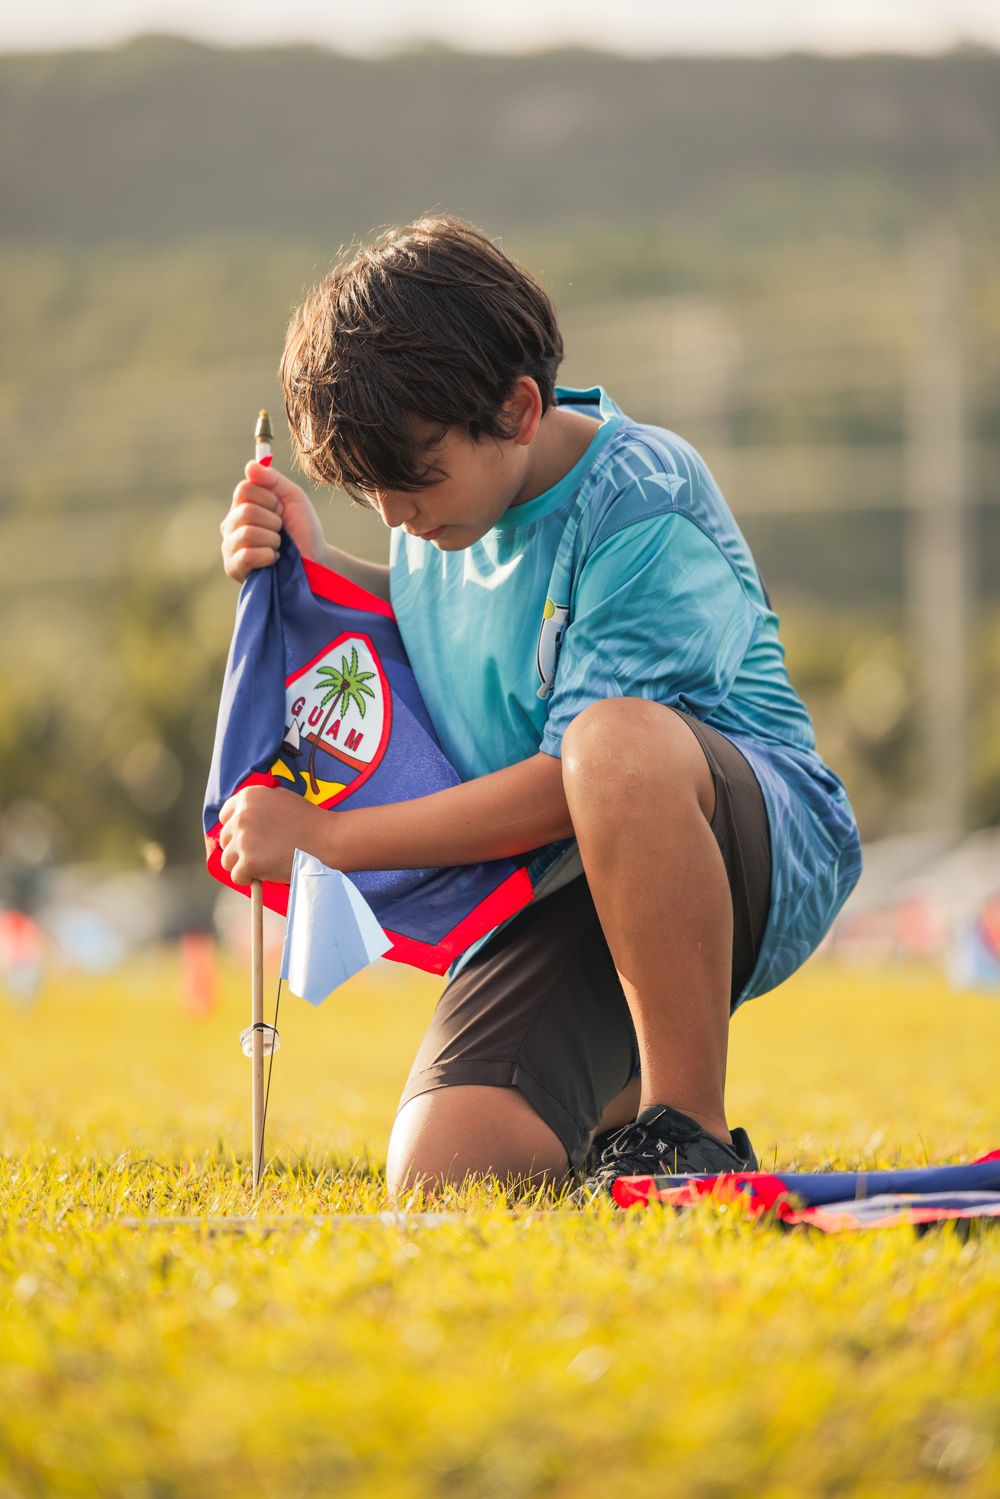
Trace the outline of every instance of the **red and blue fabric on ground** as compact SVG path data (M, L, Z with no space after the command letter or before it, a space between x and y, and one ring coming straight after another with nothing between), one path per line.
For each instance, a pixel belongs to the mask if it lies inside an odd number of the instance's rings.
M679 1208L689 1207L706 1197L725 1202L737 1201L752 1216L769 1214L786 1225L808 1224L828 1232L887 1226L899 1223L921 1225L953 1219L1000 1218L1000 1149L970 1164L881 1171L830 1173L742 1173L704 1177L667 1176L620 1178L613 1183L613 1198L622 1207L646 1206L653 1201Z
M350 799L351 807L369 807L408 800L459 784L459 777L442 752L407 657L390 604L325 568L302 558L286 536L276 565L252 573L243 584L224 682L204 814L208 869L222 883L233 885L221 862L219 812L226 799L247 785L284 787L329 810ZM365 897L394 946L386 956L433 973L443 973L466 948L531 901L532 887L526 871L512 860L501 860L462 868L353 872L350 878ZM288 886L264 882L264 903L283 915L287 910Z

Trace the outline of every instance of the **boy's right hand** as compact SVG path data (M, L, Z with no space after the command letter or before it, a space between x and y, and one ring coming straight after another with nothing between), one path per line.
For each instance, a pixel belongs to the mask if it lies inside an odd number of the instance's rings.
M321 524L313 505L303 490L276 469L251 460L246 467L246 478L235 488L231 507L221 524L223 561L227 576L241 583L251 571L271 565L277 560L282 528L286 531L304 557L320 562L327 548Z

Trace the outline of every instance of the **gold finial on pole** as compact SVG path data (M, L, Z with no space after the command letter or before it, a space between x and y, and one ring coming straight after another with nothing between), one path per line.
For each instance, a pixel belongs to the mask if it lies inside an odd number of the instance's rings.
M255 445L255 459L267 465L271 462L272 450L273 432L268 412L264 409L260 409L254 433Z

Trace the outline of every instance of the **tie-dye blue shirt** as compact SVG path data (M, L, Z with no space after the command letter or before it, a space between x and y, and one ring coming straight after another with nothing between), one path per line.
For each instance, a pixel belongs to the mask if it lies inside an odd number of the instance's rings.
M771 911L756 967L741 1000L764 992L786 979L817 946L858 878L861 857L854 819L843 785L818 757L810 718L788 680L778 628L747 545L705 463L685 441L663 429L635 424L602 391L559 390L559 405L603 418L601 427L581 460L552 490L507 511L493 530L465 551L447 553L398 531L393 534L390 594L407 650L441 743L461 775L469 780L544 752L558 757L565 728L589 703L614 696L644 697L683 709L732 739L753 768L762 789L770 824L772 857ZM528 866L540 896L580 870L574 843L559 843L540 851Z

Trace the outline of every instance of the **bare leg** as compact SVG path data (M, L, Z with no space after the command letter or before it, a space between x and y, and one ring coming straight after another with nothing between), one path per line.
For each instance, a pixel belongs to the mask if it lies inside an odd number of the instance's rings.
M715 806L714 781L701 747L682 717L662 705L625 697L593 704L572 723L563 741L564 787L587 878L636 1028L642 1075L641 1107L663 1103L684 1112L723 1141L730 1142L724 1104L732 956L732 904L723 860L710 826Z
M564 1179L570 1167L565 1150L554 1132L543 1122L517 1088L462 1085L440 1089L413 1097L397 1115L389 1145L387 1175L389 1193L394 1197L420 1183L431 1185L462 1181L469 1176L493 1175L501 1179L513 1176L539 1181Z

